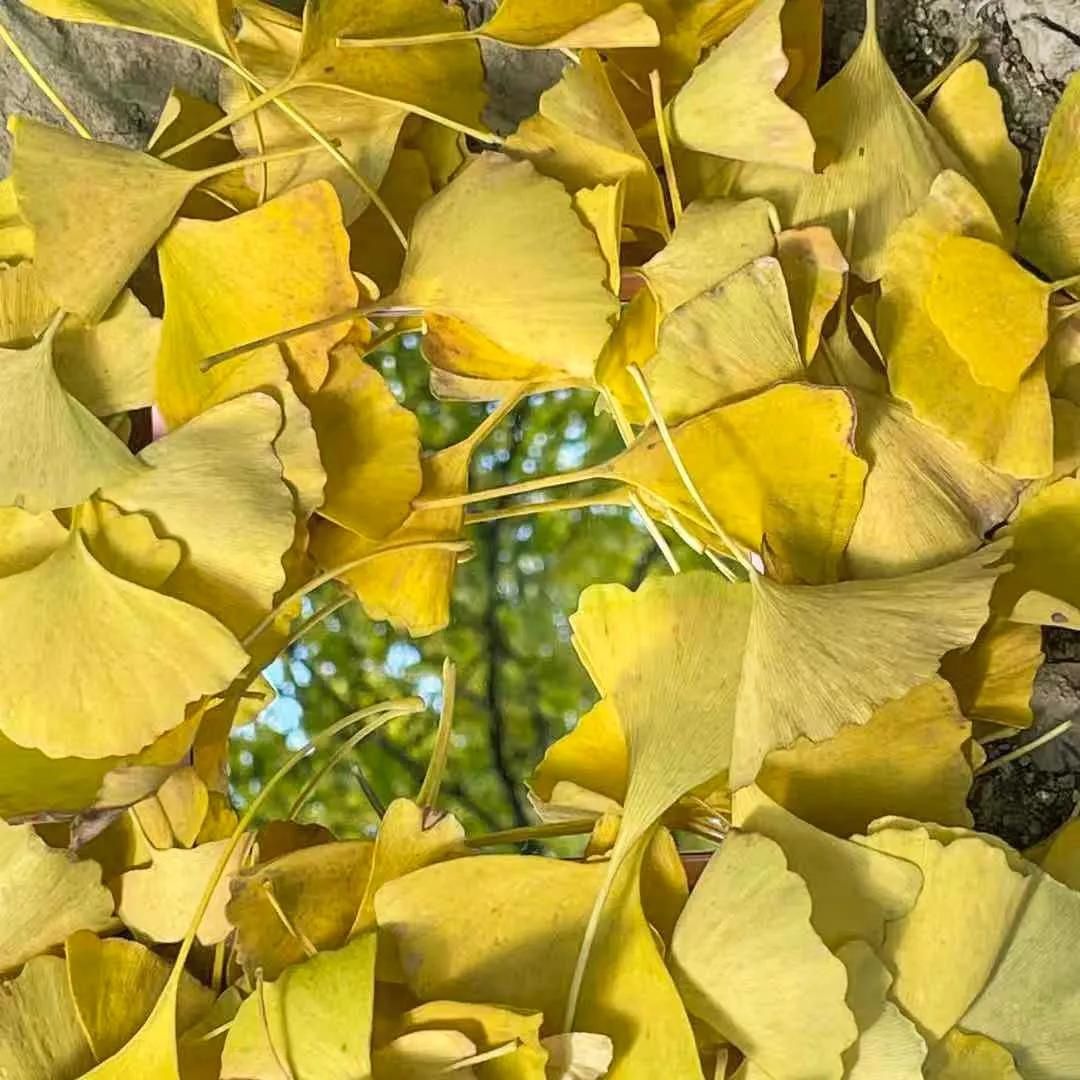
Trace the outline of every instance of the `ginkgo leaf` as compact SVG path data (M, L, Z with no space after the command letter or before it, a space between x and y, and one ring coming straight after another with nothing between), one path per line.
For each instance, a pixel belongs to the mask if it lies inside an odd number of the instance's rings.
M1051 119L1036 172L1020 223L1017 241L1018 253L1052 279L1064 279L1080 272L1080 230L1076 225L1080 212L1080 185L1076 165L1076 149L1077 131L1080 126L1080 77L1074 74L1069 80Z
M281 407L265 393L249 393L215 406L144 449L138 459L147 467L130 480L104 488L101 496L126 510L146 512L168 535L183 542L186 557L168 582L169 593L211 612L236 634L246 633L272 605L274 595L286 581L281 559L294 540L293 496L282 480L281 466L272 446L281 426ZM213 493L213 514L208 513L208 493Z
M1049 332L1049 287L1029 273L998 246L969 236L945 237L937 247L925 298L927 311L954 351L965 360L976 382L1007 392L1015 390L1021 377L1045 346Z
M31 344L45 332L57 310L57 306L43 289L38 273L31 262L24 261L11 265L0 265L0 344L10 348L20 348Z
M68 320L60 329L54 341L54 363L58 377L66 390L97 416L108 416L147 406L153 401L154 365L161 337L161 324L130 291L125 290L99 323L93 326L82 325L76 320Z
M787 287L791 311L802 358L808 366L817 352L824 322L841 295L848 264L830 231L824 227L812 226L807 228L782 231L776 238L776 253Z
M836 954L847 970L848 984L846 1000L859 1028L859 1040L844 1053L845 1080L923 1080L922 1066L926 1056L926 1044L911 1022L887 996L892 977L875 952L865 942L853 941L843 946Z
M967 1033L955 1027L932 1049L924 1067L925 1080L1024 1080L1017 1070L1011 1054L1003 1046L984 1036Z
M94 559L77 529L63 545L34 569L0 580L0 611L9 645L0 661L0 673L7 701L0 728L12 741L56 757L74 756L93 757L134 753L183 721L185 705L227 686L247 663L247 655L221 623L198 609L112 575ZM35 677L45 657L53 676L45 686ZM80 618L93 618L96 632L87 635ZM81 617L56 618L57 611L78 612ZM146 627L155 628L148 639Z
M287 101L326 137L337 141L338 149L373 189L378 189L385 176L407 111L394 103L323 86L304 86L289 93ZM370 203L370 193L355 182L338 160L329 154L318 154L252 167L248 183L260 191L265 168L266 197L273 198L313 180L323 179L332 183L341 201L345 225L352 223ZM301 30L277 24L269 34L261 12L249 8L244 11L236 42L239 55L249 69L262 83L273 86L284 78L299 56ZM310 136L282 111L273 107L260 110L257 117L246 117L231 126L237 150L246 157L304 145ZM245 81L229 70L223 72L220 97L222 107L228 114L241 110L252 94Z
M985 987L959 1022L961 1029L994 1039L1013 1055L1017 1072L1027 1080L1066 1080L1080 1069L1080 1028L1076 1025L1080 996L1070 961L1070 944L1080 926L1080 895L1046 874L1035 874L1011 932L999 938L1003 949Z
M668 109L674 136L680 143L695 150L730 159L769 163L812 172L814 162L814 139L805 119L775 94L789 66L782 45L781 20L782 0L760 0L744 21L713 50L674 97Z
M860 389L852 389L858 418L855 434L856 449L869 465L862 502L846 551L847 570L854 577L887 576L924 569L972 552L999 525L1010 517L1019 497L1020 483L980 462L962 446L914 416L906 406L892 398ZM896 506L905 506L905 514L897 515Z
M907 915L889 924L881 955L895 976L892 996L932 1045L944 1036L961 1018L978 997L998 961L999 953L1012 933L1015 920L1026 900L1029 881L1010 867L1005 852L974 836L956 838L945 844L918 825L911 828L883 828L858 841L873 849L912 862L922 871L923 885L916 904Z
M19 210L13 181L10 176L0 180L0 261L8 263L32 258L34 252L33 231L24 220Z
M416 221L399 286L390 302L463 320L505 350L545 366L554 378L560 374L588 378L617 311L617 302L606 286L607 271L596 240L574 211L569 196L558 182L539 175L528 162L512 162L489 153L482 155L421 209ZM477 223L463 230L462 222L470 218Z
M319 391L308 399L327 480L325 495L320 511L324 517L372 541L383 539L400 526L409 515L413 498L419 494L422 484L418 422L412 412L399 405L380 374L364 363L357 350L341 345L333 352L328 377Z
M341 208L332 187L323 180L292 190L252 211L220 222L183 220L170 230L158 247L165 302L165 317L157 369L157 402L171 426L190 419L226 380L237 386L237 379L262 353L247 353L202 372L199 365L206 357L355 307L359 294L348 263L349 240L341 220ZM340 324L289 338L282 347L302 390L315 391L326 378L329 349L346 335L351 321L346 317ZM266 382L262 373L246 387L251 390Z
M606 867L525 856L483 856L435 864L384 885L374 897L381 941L395 945L410 986L420 999L489 1003L545 1015L545 1032L560 1025L580 943ZM650 1080L667 1072L692 1080L702 1078L687 1017L641 910L638 883L639 859L628 859L615 880L578 1003L574 1027L610 1036L615 1046L615 1080Z
M481 1054L509 1044L518 1044L512 1053L495 1058L487 1067L477 1065L481 1078L490 1076L492 1080L542 1080L547 1076L548 1052L538 1038L543 1017L539 1014L520 1012L486 1004L468 1004L445 1001L433 1001L409 1010L401 1016L398 1028L403 1035L416 1031L456 1031L465 1035Z
M1025 852L1025 856L1064 884L1075 890L1080 886L1080 820L1074 817L1070 819L1040 844Z
M0 349L0 399L2 411L0 439L0 505L21 507L33 513L77 504L104 485L138 474L141 469L123 443L74 397L65 390L54 367L53 350L58 321L54 322L38 342L25 349Z
M199 837L210 809L210 792L193 767L187 766L172 773L156 791L152 800L160 808L169 831L170 839L168 846L173 846L173 841L181 847L192 848ZM135 812L140 812L137 805Z
M235 986L230 986L220 996L214 1005L199 1022L183 1031L177 1043L177 1052L180 1074L183 1080L220 1080L222 1063L221 1059L228 1027L234 1021L242 1001L241 994Z
M467 32L462 11L436 0L402 0L392 5L357 5L348 0L326 0L306 12L297 62L282 87L321 86L390 102L482 138L489 133L480 116L487 101L479 47ZM395 38L413 39L398 43Z
M64 542L67 532L53 513L49 512L34 514L14 506L0 507L0 577L4 577L31 569L43 561Z
M615 95L599 57L591 50L582 53L577 64L568 64L559 82L540 97L538 112L521 123L504 145L506 152L531 160L538 170L563 182L571 191L622 181L625 194L624 217L626 225L644 228L666 237L669 233L662 188L652 164L642 148Z
M749 263L718 284L685 303L660 323L655 354L642 366L660 410L668 422L676 423L780 381L803 378L804 373L785 281L780 264L773 257L762 257ZM647 422L649 414L636 390L626 414L635 422Z
M337 949L345 943L361 906L370 875L373 846L369 841L345 841L308 847L282 855L235 875L226 914L237 931L237 957L250 974L260 969L267 979L275 979L291 964L299 963L306 957L305 942L320 950ZM295 933L291 933L276 914L275 906L285 913Z
M621 282L620 252L624 214L624 185L621 180L611 184L599 184L590 188L581 188L572 195L573 204L580 217L586 222L596 237L608 270L607 286L615 296L619 294Z
M232 841L227 839L209 842L190 849L176 848L153 852L149 868L131 870L121 875L116 885L119 892L118 915L133 932L156 943L172 943L181 941L187 932L204 891L224 851ZM239 844L233 854L213 893L209 907L199 924L197 938L203 945L214 945L224 940L233 930L226 916L230 877L239 871L244 855L244 844Z
M811 173L768 165L735 165L726 185L730 195L762 195L774 202L786 227L826 223L836 236L846 234L848 212L854 210L857 224L850 260L852 270L866 282L880 278L885 244L893 230L920 205L936 176L944 169L960 165L946 143L907 96L890 69L877 35L877 0L868 0L866 29L859 45L843 68L801 108L817 146L816 163L821 172Z
M125 514L109 503L94 499L81 507L79 521L88 550L98 562L113 574L146 588L160 591L177 567L182 557L182 547L176 540L158 538L148 516L140 513Z
M547 1070L548 1080L600 1080L607 1076L613 1061L613 1044L608 1036L590 1033L570 1033L550 1036L541 1041L549 1056Z
M227 28L232 16L232 0L97 0L28 0L28 6L42 14L57 19L108 26L167 38L225 58L232 58Z
M21 1080L77 1080L93 1067L94 1059L75 1010L63 959L51 956L39 956L29 961L17 977L0 983L0 1074Z
M520 48L608 48L656 46L659 42L658 28L640 3L621 0L581 0L563 10L555 9L540 0L502 0L493 16L478 29L482 36Z
M948 683L936 677L877 709L866 725L843 728L834 738L817 744L801 738L790 747L769 753L755 782L768 795L803 820L842 837L864 831L873 820L889 813L925 818L947 825L971 825L972 819L966 804L973 776L964 751L971 737L971 723L966 720Z
M1007 237L1015 235L1021 197L1022 158L1019 150L1011 143L1005 121L1001 97L990 84L985 66L977 59L963 64L950 75L936 92L927 114L930 123L939 131L991 206L999 224Z
M1035 678L1044 660L1041 628L1010 622L994 616L981 631L973 644L966 650L945 655L942 662L941 674L952 683L964 715L1016 728L1028 728L1034 720L1031 704ZM953 824L925 812L923 817Z
M789 867L806 885L812 902L811 923L826 946L834 950L846 942L858 940L880 947L887 924L910 913L921 888L921 874L910 862L865 849L858 844L827 833L805 822L771 800L761 789L751 786L735 792L732 803L732 824L747 833L764 836L780 846Z
M450 1072L457 1073L465 1080L476 1080L476 1073L467 1067L468 1061L476 1055L476 1045L462 1033L451 1030L437 1030L405 1033L372 1054L373 1080L433 1080Z
M763 199L734 200L697 200L687 207L668 243L640 269L653 291L663 314L667 314L718 283L755 259L775 253L776 240L774 228L775 210Z
M946 172L936 179L923 206L893 232L885 256L881 298L877 306L876 333L887 362L890 387L894 395L910 404L916 416L967 447L980 460L1021 479L1048 475L1053 465L1052 418L1045 371L1039 360L1023 374L1015 390L1006 392L977 382L967 361L951 348L944 334L926 312L924 297L940 245L950 236L1001 243L1000 231L991 211L972 186L956 173Z
M1080 479L1067 476L1025 500L1008 530L1013 539L1013 566L1001 579L994 592L994 610L1007 618L1026 593L1042 593L1067 605L1080 606L1080 578L1075 557L1077 541L1080 536ZM1068 616L1064 611L1059 619L1050 614L1048 618L1061 625L1069 625Z
M866 465L851 448L855 411L846 392L792 383L776 387L694 417L672 430L671 436L691 475L696 477L700 494L716 519L735 540L758 552L767 538L769 546L805 581L825 581L834 579L860 503ZM707 530L712 526L686 488L658 431L649 428L630 448L607 465L591 471L591 475L612 477L637 487Z
M169 228L189 193L222 168L197 171L181 170L145 153L102 142L91 141L18 115L8 119L13 139L12 173L21 211L35 231L35 265L48 294L66 310L93 322L103 316L160 236Z
M77 1013L96 1060L103 1061L118 1052L132 1037L146 1020L169 979L170 964L138 942L116 938L102 939L86 931L81 931L67 939L65 950L68 979ZM177 1008L177 1023L181 1030L191 1027L211 1008L215 1000L215 993L185 971L181 979Z
M857 1036L855 1022L844 1001L846 981L844 967L822 943L810 925L811 899L801 879L787 868L781 848L766 837L732 833L711 860L692 893L674 934L671 957L677 983L690 1011L704 1020L778 1080L807 1080L811 1077L842 1077L841 1053Z
M291 1080L353 1080L370 1076L370 1044L374 989L375 935L369 932L335 951L322 952L286 969L276 981L259 983L255 991L241 1006L225 1039L221 1075L223 1079L281 1076L282 1062L287 1062Z
M67 852L50 849L29 825L12 826L0 821L0 909L5 912L0 943L0 971L10 971L36 955L62 943L69 935L80 929L101 931L111 923L114 905L112 895L101 883L101 868L93 862L76 862Z

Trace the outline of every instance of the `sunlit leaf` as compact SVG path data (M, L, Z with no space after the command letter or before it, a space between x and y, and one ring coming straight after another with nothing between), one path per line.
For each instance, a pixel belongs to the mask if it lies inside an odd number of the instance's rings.
M1004 1047L985 1036L967 1033L955 1028L931 1050L923 1071L927 1080L1024 1080L1016 1069L1012 1056Z
M777 256L785 279L802 358L808 366L817 352L824 322L840 297L847 268L847 262L829 229L813 226L802 229L785 230L777 236Z

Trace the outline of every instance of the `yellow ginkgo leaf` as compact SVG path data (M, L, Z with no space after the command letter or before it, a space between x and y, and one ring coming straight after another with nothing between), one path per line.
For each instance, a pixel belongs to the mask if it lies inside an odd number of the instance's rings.
M191 849L175 848L153 852L149 868L131 870L121 875L116 884L119 894L117 912L123 922L135 933L156 943L173 943L181 941L187 932L207 884L230 840L216 840ZM213 945L225 940L233 929L226 915L230 877L239 871L243 861L244 845L239 843L213 893L209 906L198 927L197 940L204 945Z
M768 795L803 820L842 837L864 831L873 820L891 812L952 825L973 824L966 803L973 775L964 750L971 737L971 726L958 707L955 695L945 681L936 677L876 710L866 725L844 728L834 738L816 744L802 738L790 747L771 752L755 782Z
M1073 817L1036 847L1025 852L1026 857L1040 866L1043 870L1074 890L1080 890L1080 819Z
M665 237L669 234L662 187L651 162L643 150L614 93L604 67L595 51L584 51L578 64L568 64L560 81L541 96L537 113L522 122L504 146L508 153L530 159L539 171L562 181L571 191L622 181L625 194L624 219L627 226L644 228Z
M29 961L17 977L0 983L0 1074L21 1080L77 1080L93 1067L94 1059L74 1006L63 959L51 956L39 956Z
M778 235L776 257L779 261L787 286L791 310L803 362L809 365L817 352L824 322L841 296L847 267L847 261L829 230L818 225L805 228L786 230Z
M89 327L69 318L54 339L54 363L59 377L66 390L97 416L108 416L147 406L153 401L153 371L161 335L161 324L130 291L125 290L99 323Z
M63 386L54 367L53 350L58 323L56 319L37 343L22 349L0 349L0 416L0 505L21 507L33 513L77 504L104 485L138 474L141 470L126 446Z
M670 434L712 515L735 540L760 553L765 543L805 582L834 580L861 501L866 465L851 448L855 411L846 392L801 384L788 384L718 407L684 422ZM659 433L652 427L614 461L586 472L631 484L709 531L711 524L686 488ZM797 352L791 352L791 363L799 363Z
M925 295L940 245L951 236L1001 243L1001 234L991 211L972 186L956 173L946 172L936 179L923 206L892 233L885 256L881 298L877 306L876 334L888 366L890 388L894 395L910 404L916 416L967 447L980 460L1021 479L1044 476L1050 473L1053 461L1052 416L1044 366L1039 360L1024 373L1014 391L1003 391L977 382L967 361L956 352L926 310Z
M325 87L385 101L451 125L484 139L488 131L480 116L487 101L479 46L466 29L463 12L438 0L401 0L397 4L357 5L348 0L326 0L306 12L298 59L287 79L278 84L282 90L307 86Z
M619 803L625 800L629 761L626 741L617 713L609 700L603 699L581 717L572 731L550 745L529 779L530 790L541 800L551 801L557 783L570 781Z
M146 588L160 591L179 564L182 557L182 547L176 540L158 538L148 515L140 513L124 513L111 504L96 499L79 509L79 521L88 549L95 559L113 574Z
M842 1077L841 1054L857 1036L856 1024L845 1002L845 968L824 946L810 924L811 901L804 882L787 868L781 848L765 836L733 833L713 857L695 887L675 931L671 953L676 980L688 1008L778 1080L803 1080L810 1077Z
M336 140L340 151L374 190L382 183L407 111L397 104L324 86L307 86L290 92L287 101L328 138ZM353 222L370 203L369 192L359 186L331 154L319 154L253 167L247 181L254 190L261 190L265 167L266 195L272 198L312 180L324 179L332 183L340 198L345 224ZM237 51L248 70L264 84L273 86L286 77L298 57L302 30L277 21L269 23L265 12L246 6L236 38ZM250 156L304 145L309 136L279 108L265 108L255 117L245 117L232 126L233 139L240 153ZM230 114L242 108L252 95L245 81L227 68L223 73L220 97L223 110Z
M796 336L784 275L776 258L762 257L749 263L713 287L683 304L660 323L655 354L642 366L660 410L668 422L677 423L724 403L785 380L800 379L805 373ZM649 414L636 390L626 414L636 422L648 422Z
M300 963L308 954L304 942L319 950L336 949L345 943L357 917L370 876L373 845L367 841L345 841L338 843L324 843L289 852L235 875L226 915L237 930L236 945L238 959L249 973L261 970L266 978L275 979L291 964ZM295 934L286 927L276 913L278 908L285 913Z
M145 448L138 459L147 467L130 480L104 488L103 497L130 512L141 511L150 515L166 535L182 541L186 556L167 584L169 593L211 612L236 634L246 633L272 605L274 596L286 581L281 559L294 540L293 497L283 480L281 466L272 446L281 426L282 413L279 404L266 394L252 392L217 405Z
M528 162L513 162L489 153L480 156L422 209L417 218L399 286L390 302L460 319L507 351L543 366L551 378L570 376L588 379L617 312L617 300L606 287L607 270L596 239L574 212L569 195L557 181L539 175ZM470 220L476 225L462 229L462 222Z
M1003 949L984 989L958 1023L963 1030L991 1037L1014 1056L1016 1071L1026 1080L1065 1080L1080 1071L1080 1028L1076 1025L1080 995L1072 970L1069 945L1080 927L1080 895L1047 874L1036 874L1019 912L1018 920L1000 940Z
M170 964L140 943L117 938L101 939L85 930L68 937L65 948L68 979L77 1013L96 1060L103 1061L116 1053L131 1039L147 1018L168 981ZM214 992L186 972L182 975L178 1000L177 1024L181 1030L191 1027L214 1005Z
M686 302L720 282L754 259L773 254L776 243L774 227L775 211L765 199L748 199L741 202L717 199L695 201L687 207L668 244L642 267L642 272L652 289L663 314L668 314Z
M781 15L784 0L760 0L742 23L716 47L696 69L671 102L669 112L673 133L678 142L695 150L730 159L766 163L812 172L814 163L814 139L805 119L775 94L789 66L782 46Z
M547 1070L548 1080L600 1080L609 1075L613 1060L613 1045L609 1036L590 1033L570 1033L550 1036L541 1041L549 1056Z
M1029 273L997 245L975 238L956 236L944 238L937 247L925 296L927 311L954 351L966 361L976 382L1007 392L1015 391L1021 377L1045 346L1049 332L1049 287Z
M6 698L0 729L12 741L56 757L74 756L91 757L134 753L183 721L185 705L227 686L246 664L248 657L228 631L211 616L176 599L153 592L111 574L91 556L79 530L74 530L64 544L34 569L0 580L0 610L8 646L0 663ZM56 618L57 611L77 612L95 621L96 632L88 635L78 618ZM46 656L53 677L44 685L34 676Z
M227 29L232 16L231 0L122 0L29 0L28 6L42 14L57 19L108 26L167 38L228 59L232 56Z
M111 923L114 905L111 894L101 883L101 868L93 862L76 862L67 852L50 849L29 825L12 826L0 821L0 911L4 912L0 936L0 971L8 972L31 958L60 944L71 934L82 929L97 931L105 929Z
M0 508L0 577L4 577L31 569L43 561L64 542L67 532L52 512L33 514L17 507L10 506Z
M240 1007L226 1037L222 1058L222 1080L260 1078L275 1080L282 1075L282 1062L287 1062L290 1080L352 1080L370 1076L370 1045L374 989L375 935L370 933L354 939L340 949L318 953L286 969L275 982L257 980L254 992Z
M621 180L610 184L599 184L590 188L581 188L573 194L573 204L578 213L595 234L608 269L607 286L615 296L619 294L621 283L620 255L624 212L624 186Z
M399 1028L402 1035L417 1031L456 1031L466 1036L479 1053L485 1053L507 1045L517 1043L517 1050L494 1059L489 1064L476 1066L480 1080L545 1080L549 1052L540 1044L539 1033L543 1018L540 1014L521 1012L485 1004L468 1004L446 1001L434 1001L409 1010L400 1017Z
M425 809L408 799L398 798L390 804L382 818L372 854L370 874L366 886L363 900L349 935L354 936L375 928L375 898L380 888L387 883L428 865L466 854L464 829L453 815L443 816L433 824L427 820Z
M846 552L847 572L854 577L886 577L927 568L972 552L1012 513L1019 497L1020 483L980 462L962 446L914 416L906 406L893 398L861 389L852 389L858 420L855 433L856 450L870 464L861 505ZM905 507L905 514L896 514L897 505Z
M945 844L917 824L910 828L884 828L858 840L870 848L914 863L923 873L923 887L911 912L888 925L881 955L895 976L891 995L932 1045L943 1037L963 1016L978 997L998 961L1000 951L1011 936L1017 915L1026 901L1029 881L1010 867L1005 852L975 836L958 837Z
M659 30L641 3L624 0L578 0L562 9L553 8L540 0L503 0L493 16L478 29L482 36L520 48L596 48L649 47L659 44Z
M210 810L210 792L193 767L187 766L173 772L146 803L155 805L166 825L168 841L155 847L173 847L174 843L186 848L193 847L200 835L203 825ZM139 816L145 803L135 806L135 813Z
M212 1008L204 1014L200 1021L182 1032L177 1044L180 1074L183 1080L220 1080L222 1063L221 1059L228 1028L234 1020L242 1002L241 994L235 986L230 986L222 993Z
M960 165L945 141L910 100L891 71L877 36L877 0L867 0L867 24L862 40L841 71L815 93L801 108L817 146L816 163L821 172L811 173L768 165L735 165L725 183L726 195L763 195L775 203L786 226L827 224L835 235L846 235L848 212L854 210L857 224L850 261L853 271L865 281L881 277L885 243L897 225L920 205L936 176L944 169Z
M1013 539L1013 567L1001 579L994 592L993 601L995 611L1007 618L1026 593L1041 593L1074 607L1080 606L1080 564L1075 557L1080 536L1080 479L1067 476L1025 500L1008 530ZM1064 609L1058 618L1052 608L1048 618L1052 623L1070 626L1068 615Z
M259 354L247 353L202 372L199 364L209 356L355 307L359 294L348 263L349 239L342 223L340 203L328 182L318 181L290 191L257 209L220 222L183 220L160 242L159 253L166 311L157 370L157 402L171 426L191 418L223 382L235 379ZM317 391L327 375L329 349L348 333L350 321L347 317L340 324L289 338L283 348L302 390Z
M499 1005L545 1015L545 1030L559 1030L584 929L606 869L602 864L583 864L537 857L496 855L459 859L430 866L384 885L374 897L380 936L396 946L411 989L423 1001L448 1000ZM638 891L639 859L631 858L616 877L581 990L574 1027L611 1036L616 1057L611 1080L652 1080L661 1074L702 1080L698 1056L686 1015L642 913Z
M928 112L928 120L940 132L990 205L1006 237L1014 237L1021 198L1022 159L1019 150L1011 143L1005 121L1001 97L989 82L985 66L978 60L970 60L955 70L938 89Z
M381 375L365 363L356 349L341 345L333 352L328 378L319 391L308 399L327 481L320 514L353 532L372 540L383 539L400 526L409 515L413 498L419 494L422 482L418 420L409 410L399 405Z
M837 955L847 969L848 985L846 1000L859 1028L858 1041L844 1052L845 1080L923 1080L922 1066L926 1056L926 1044L912 1023L887 996L892 977L873 949L864 942L853 940L838 950Z
M476 1073L466 1065L476 1054L476 1045L462 1033L453 1030L442 1029L405 1033L372 1054L373 1080L433 1080L450 1072L459 1076L464 1080L477 1080Z
M1015 728L1029 728L1034 719L1031 706L1035 678L1044 660L1041 629L1037 626L1010 622L994 616L981 631L973 644L966 650L945 655L942 662L942 674L953 684L962 711L966 716ZM920 816L947 824L956 824L925 812L920 814L909 811L910 816Z
M827 947L834 950L848 941L861 940L878 949L884 939L885 926L910 912L920 891L921 875L909 862L873 851L820 830L772 801L761 789L753 786L738 790L733 796L732 822L746 833L767 837L781 847L789 868L803 879L812 901L811 923Z
M1080 182L1076 167L1077 133L1080 128L1080 76L1074 74L1068 81L1049 125L1033 183L1021 218L1017 241L1018 253L1052 279L1064 279L1080 272L1080 230L1076 224L1080 213Z
M1016 1068L1012 1055L1001 1045L982 1035L970 1034L954 1027L932 1050L924 1066L925 1080L1024 1080Z
M186 197L200 184L232 166L228 165L197 171L179 169L145 153L91 140L15 115L8 120L13 139L12 173L21 211L35 231L35 264L47 293L66 310L92 322L103 316L154 244L171 225Z
M9 263L32 258L34 250L33 231L24 220L19 210L13 181L10 176L0 180L0 261Z

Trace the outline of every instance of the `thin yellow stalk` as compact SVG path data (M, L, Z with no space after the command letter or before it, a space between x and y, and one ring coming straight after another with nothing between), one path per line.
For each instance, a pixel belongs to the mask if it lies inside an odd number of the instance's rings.
M683 213L683 205L679 189L663 108L659 71L650 72L649 80L654 114L665 173L665 178L671 203L674 222L678 225Z
M661 553L673 574L681 574L681 567L673 551L638 494L635 492L630 494L629 499L632 507L638 514L651 538Z
M245 118L263 107L271 101L277 92L275 87L250 98L242 105L230 113L226 114L182 141L158 154L160 160L166 160L179 154L207 138ZM243 162L243 164L252 164L250 159Z
M974 39L969 39L954 56L950 61L935 77L912 97L913 104L920 105L931 97L948 79L955 71L974 56L978 49L978 41Z
M435 746L416 800L421 807L433 807L437 804L447 761L452 730L456 693L456 666L448 656L444 661L442 670L443 698Z
M28 76L76 132L85 139L93 139L92 134L40 72L20 46L4 24L0 21L0 40L9 50Z
M567 821L553 822L498 831L467 838L465 846L474 849L523 843L533 840L591 834L596 819L584 818Z
M531 516L542 513L570 511L604 505L624 505L630 499L617 490L576 498L559 499L519 504L514 506L470 513L465 518L466 527L495 521L512 519Z
M412 505L417 509L436 509L467 505L488 500L535 492L595 479L612 479L608 475L605 466L594 466L551 476L541 477L493 488L460 494L416 499Z
M1074 724L1071 719L1063 722L1044 734L988 762L977 771L977 775L982 776L1034 751L1069 732Z

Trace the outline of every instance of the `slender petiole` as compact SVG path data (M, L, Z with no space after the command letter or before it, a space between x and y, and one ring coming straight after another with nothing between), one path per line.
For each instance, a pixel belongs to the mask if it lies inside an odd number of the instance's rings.
M466 846L473 849L478 849L495 846L525 843L533 840L590 834L595 824L593 817L566 821L553 822L498 831L467 838Z
M289 935L295 939L309 958L317 956L318 950L306 935L296 927L282 907L275 894L272 881L264 880L261 884L267 900L275 914Z
M531 516L542 513L568 511L606 505L617 506L629 503L629 497L617 489L613 492L605 492L590 496L523 503L514 506L470 513L465 516L465 526L477 525L490 522Z
M443 690L439 724L436 736L436 741L416 802L422 807L433 807L437 804L448 758L456 695L456 666L450 658L446 657L443 664L442 674Z
M969 39L943 69L911 98L914 104L921 105L927 100L964 64L974 56L978 49L979 42L975 39Z
M232 112L225 115L178 143L161 152L158 156L162 160L167 160L240 121L270 103L278 92L276 88L271 88L265 92L256 94Z
M677 179L663 107L659 72L655 70L650 73L649 80L653 108L665 174L665 179L672 208L674 222L677 226L683 214L683 205Z
M1073 720L1069 719L1063 722L1044 734L986 763L977 771L977 775L982 776L1003 766L1008 763L1028 754L1037 749L1066 734L1072 729Z

